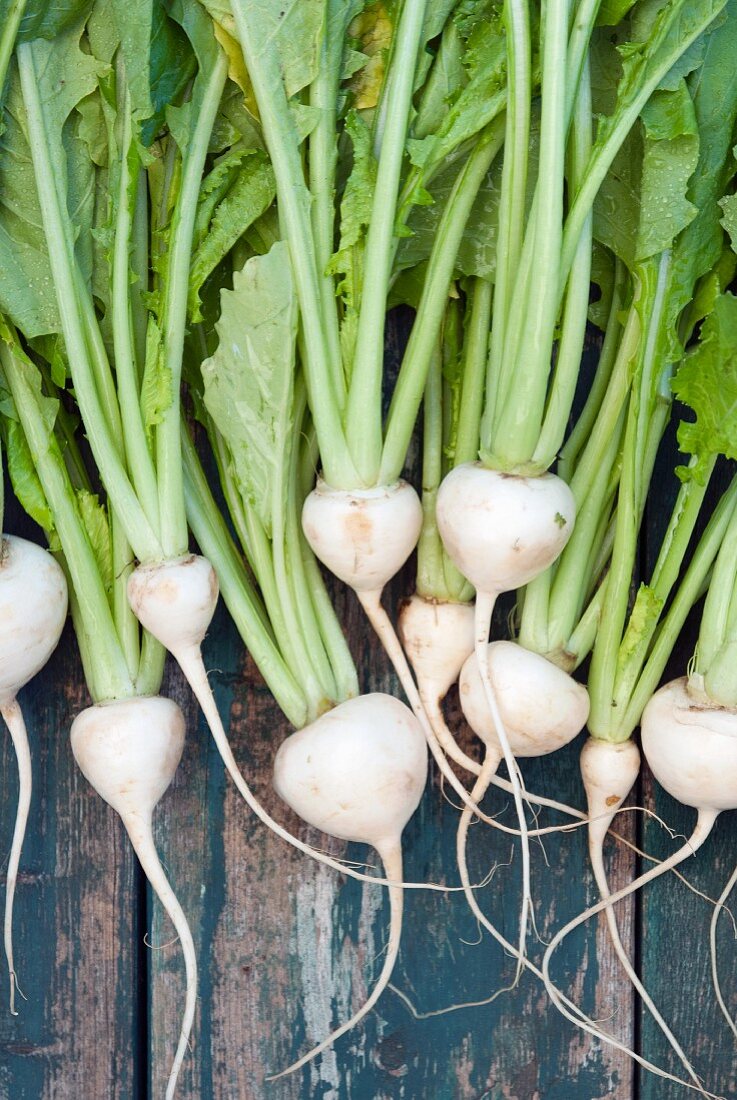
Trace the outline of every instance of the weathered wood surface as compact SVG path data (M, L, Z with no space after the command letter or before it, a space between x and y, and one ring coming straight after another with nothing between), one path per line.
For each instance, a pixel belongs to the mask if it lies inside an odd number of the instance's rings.
M255 823L230 784L178 673L171 671L165 689L183 705L189 721L189 743L176 783L161 805L156 824L162 855L195 929L201 970L200 1003L193 1050L182 1079L181 1096L264 1098L471 1098L568 1100L631 1099L633 1073L627 1060L591 1042L559 1017L532 978L490 1004L417 1021L397 994L389 990L367 1022L302 1074L275 1083L264 1081L347 1016L364 995L378 965L388 917L382 894L307 862ZM23 696L33 734L37 789L17 905L17 954L27 1000L16 1019L0 1014L0 1097L16 1099L160 1097L178 1027L184 978L178 948L157 906L148 907L119 823L76 771L68 744L69 723L86 698L69 633L49 668ZM487 997L509 981L514 968L487 936L480 939L475 922L457 894L410 893L396 985L422 1013ZM207 664L241 764L269 810L313 843L322 843L281 806L269 789L270 758L287 728L222 611L207 642ZM616 1009L615 1031L629 1042L633 1036L631 997L619 978L601 929L593 926L585 938L572 938L555 971L592 1011L603 1018ZM538 845L533 858L539 893L537 920L542 937L596 896L585 867L583 834L546 841L547 868ZM435 776L419 812L406 832L406 878L454 884L453 853L457 812L442 796ZM392 689L395 684L351 597L340 597L366 689ZM528 784L581 804L575 749L525 769ZM484 908L509 938L515 937L517 863L501 867L481 896ZM478 826L472 830L472 874L480 880L494 863L510 860L510 841ZM8 746L3 744L3 843L9 843L16 776ZM624 883L633 873L632 858L619 848L613 880ZM492 794L488 805L500 808L509 801ZM350 855L370 859L371 854L355 846Z
M74 764L67 735L72 720L87 700L72 631L68 625L58 649L44 673L20 697L30 735L34 768L34 794L15 902L15 962L25 999L18 998L16 1018L7 1011L7 981L4 963L0 1020L0 1097L4 1100L77 1097L122 1100L141 1095L142 1039L136 1004L144 988L140 942L145 929L141 919L142 880L116 817L91 789ZM0 824L4 854L9 850L17 793L16 766L8 735L2 739L2 795Z
M709 931L714 899L718 899L735 865L737 814L724 812L697 857L685 861L679 868L690 884L704 896L698 896L671 874L644 890L638 903L638 937L643 981L689 1055L709 1091L730 1099L737 1096L737 1045L713 993L709 944ZM645 767L641 781L642 803L652 808L676 835L672 838L653 818L639 823L643 848L661 860L675 851L694 828L696 812L681 806L662 790ZM678 456L672 431L660 457L655 479L660 491L650 504L643 542L643 559L649 568L654 564L662 531L678 487L672 472ZM737 984L735 966L735 895L726 902L732 912L722 913L718 929L719 970L723 993L734 1018L737 1014ZM639 1013L638 1040L654 1062L673 1073L682 1075L680 1064L647 1013ZM692 614L666 670L665 679L683 675L698 638L698 613ZM681 1087L640 1071L638 1100L681 1100L688 1093ZM721 469L713 479L708 500L715 502L728 484L733 470Z
M193 926L200 964L200 997L193 1046L181 1079L180 1100L639 1100L677 1100L687 1091L635 1070L627 1058L576 1030L552 1008L540 986L529 976L491 1003L417 1020L398 993L389 989L365 1022L314 1064L289 1079L266 1081L340 1022L360 1003L379 968L388 915L382 889L362 886L303 858L256 823L229 782L189 693L176 670L169 670L163 688L184 707L190 736L178 777L156 813L156 835L164 862ZM87 699L70 630L48 668L22 695L33 743L36 789L16 905L16 952L24 993L17 1019L0 1010L0 1100L159 1100L176 1040L182 1004L183 968L171 927L148 896L115 815L94 795L74 766L68 736L71 719ZM708 905L671 877L619 909L623 937L651 990L714 1092L736 1096L734 1043L714 1004L708 976ZM457 893L408 893L403 944L393 983L421 1015L489 997L510 981L514 967L487 935L481 935L462 898ZM270 788L271 758L288 729L221 607L206 643L206 663L237 757L263 803L280 821L316 845L327 843L282 807ZM601 919L569 938L554 964L554 980L618 1037L676 1073L677 1063L636 1003L609 946ZM537 927L543 939L597 898L587 867L585 836L580 829L533 846ZM434 773L420 809L406 831L406 879L456 885L454 850L458 811L444 798ZM498 862L495 876L479 895L482 906L509 939L515 939L520 859L510 865L510 839L477 824L471 831L470 867L478 881ZM366 690L396 690L396 683L353 598L339 591L337 599ZM524 762L528 788L582 806L577 744L547 760ZM733 821L726 817L687 875L708 894L717 894L734 860ZM1 740L0 846L9 848L16 791L15 767L8 738ZM676 842L636 814L623 814L617 830L661 856ZM632 801L654 807L682 833L691 822L645 779ZM627 848L610 840L608 857L613 889L628 883L642 866ZM720 931L725 991L737 1009L732 926L724 916ZM515 824L509 799L492 791L486 804ZM366 849L327 842L330 852L376 862ZM392 612L410 582L404 576L386 597ZM461 727L456 700L449 700L450 723ZM7 526L21 533L27 529L12 511ZM665 509L656 503L650 526ZM466 730L463 745L476 752Z
M168 865L193 919L199 920L199 954L203 971L201 1020L182 1095L269 1098L281 1100L314 1096L363 1100L479 1097L558 1100L632 1097L632 1070L627 1061L581 1036L550 1007L540 986L530 977L494 1003L417 1021L396 993L387 992L365 1026L339 1041L335 1051L294 1077L268 1084L264 1081L342 1021L364 997L384 942L388 914L380 889L365 888L304 860L253 822L213 754L199 725L174 793L160 808L157 833ZM408 897L404 944L394 982L422 1014L462 1002L483 1000L510 980L514 968L487 935L482 940L461 896L412 892ZM228 624L221 618L208 643L208 662L239 761L266 805L285 825L319 845L325 839L304 829L269 790L270 758L286 728L268 695L255 689L256 674L231 643ZM587 942L575 938L557 970L598 1016L617 1008L616 1032L628 1042L633 1038L630 996L619 980L603 934L594 928ZM443 799L435 776L420 810L406 830L406 879L456 884L453 850L458 812ZM546 939L559 921L595 898L585 874L583 834L545 842L549 870L538 847L534 857L535 876L551 902L537 905L538 928ZM182 987L176 949L151 954L153 1080L161 1079L169 1060ZM485 909L509 939L515 938L517 862L500 868L482 897ZM575 750L525 769L530 789L550 788L581 804ZM368 690L393 688L384 658L368 635L352 596L346 614L351 636L359 640L364 685ZM510 840L479 826L472 830L472 878L481 880L495 861L509 861ZM634 873L630 856L620 849L614 880L624 882ZM167 926L155 921L153 940L157 944L168 939ZM579 955L589 960L585 978L579 979ZM488 805L502 807L509 800L492 794ZM355 846L348 854L362 860L371 854ZM346 847L333 843L329 850L342 854ZM183 825L192 840L182 845Z

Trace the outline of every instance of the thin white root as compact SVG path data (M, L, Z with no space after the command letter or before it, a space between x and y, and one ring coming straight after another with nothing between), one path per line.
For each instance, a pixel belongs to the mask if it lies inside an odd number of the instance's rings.
M428 717L439 744L454 761L476 775L480 774L482 764L465 754L454 739L442 713L440 702L431 706L428 696L420 690L420 694L425 706ZM524 799L531 805L555 810L576 819L572 822L528 830L528 835L531 839L555 833L570 833L599 819L590 819L586 813L570 805L531 792L525 788ZM628 805L617 808L614 817L627 813L641 813L657 823L673 838L677 835L664 820L649 807ZM735 925L735 919L730 909L698 889L679 870L673 869L672 873L693 893L711 905L720 905ZM609 835L639 856L658 865L662 861L638 847L629 839L610 829ZM498 830L512 836L520 836L519 829L504 824L495 816L476 813L480 820ZM496 771L490 781L492 785L508 793L513 793L513 785ZM447 799L456 809L463 809Z
M495 1001L500 995L508 990L504 988L497 991L484 999L454 1004L439 1009L421 1012L415 1007L408 995L389 982L388 987L405 1005L415 1019L420 1020L429 1019L465 1009L486 1007Z
M300 840L273 819L262 806L244 779L233 754L209 683L199 647L191 647L173 654L198 701L225 767L240 794L255 816L280 838L300 852L325 865L363 883L405 889L429 890L443 893L460 891L463 887L454 887L433 883L392 881L386 878L375 877L355 870L351 863L330 856Z
M443 777L450 785L465 806L484 823L494 825L495 819L487 815L474 802L466 789L453 772L449 765L430 723L404 652L391 620L381 602L381 590L355 591L358 598L371 624L391 662L413 712L421 724L429 748L437 766Z
M547 973L535 966L527 957L521 959L516 948L502 936L481 910L473 890L465 894L469 905L480 925L484 927L508 954L518 959L519 965L523 966L544 983L550 996L552 988L555 994L554 1001L564 1015L576 1025L620 1050L645 1069L659 1076L692 1089L696 1086L662 1070L639 1054L599 1029L591 1018L585 1015L579 1007L554 986ZM457 843L457 853L459 857L459 870L464 884L470 884L465 856L465 838L460 836L460 827ZM712 1097L712 1100L725 1100L720 1097ZM561 1005L571 1011L564 1011ZM618 897L613 894L613 901Z
M727 899L737 882L737 865L731 875L715 906L710 923L710 951L712 978L716 996L721 1010L733 1034L737 1039L737 1026L724 999L718 974L717 955L717 941L716 936L719 917Z
M32 765L26 728L21 709L15 698L0 707L1 712L10 733L17 761L19 780L19 791L14 830L7 871L4 919L4 947L9 973L9 1010L12 1015L17 1015L15 1004L16 989L20 992L15 971L12 934L14 898L22 848L29 814L32 790Z
M389 890L390 908L390 919L389 934L384 963L381 972L371 993L359 1010L346 1022L339 1027L310 1051L288 1067L277 1074L267 1077L266 1081L273 1081L297 1071L327 1049L333 1045L335 1041L350 1030L366 1016L376 1003L388 984L398 956L403 912L403 890L391 886ZM387 878L402 880L402 858L401 849L398 845L387 849L381 853Z
M452 734L445 720L442 710L442 703L440 699L435 700L424 690L422 683L418 679L418 686L419 694L431 727L439 744L448 757L461 767L475 775L481 774L481 764L463 751Z
M525 790L524 797L526 801L533 805L558 811L576 819L583 823L589 821L586 813L574 807L546 797L531 793ZM513 784L497 774L492 779L492 784L508 793L513 794Z
M580 828L605 819L611 819L620 814L636 812L640 813L656 822L670 835L671 839L675 839L677 835L660 817L647 807L630 805L621 807L612 815L609 811L592 817L581 814L581 819L559 825L532 829L528 829L527 835L531 838L538 837L554 833L571 833ZM518 837L520 833L519 829L505 825L496 818L491 818L487 823L505 833ZM539 798L525 790L524 801L534 805L540 802ZM616 837L632 847L629 841L615 833L610 834ZM656 858L643 853L638 852L652 861ZM496 774L491 781L493 785L498 777ZM571 808L568 813L574 813Z
M525 790L523 778L516 759L512 753L507 733L501 716L489 673L487 651L490 628L496 598L494 594L477 591L475 607L475 653L486 700L497 734L511 782L520 831L520 843L522 858L522 902L520 914L519 941L519 956L515 981L519 979L521 972L521 962L525 955L528 920L532 908L529 840L528 829L523 800Z
M498 939L498 935L488 919L483 916L470 886L467 863L467 839L472 813L469 808L465 807L461 816L456 837L456 858L467 901L478 921ZM493 756L488 756L472 790L472 798L477 801L482 799L488 787L490 775L497 762ZM518 961L515 977L511 984L498 990L492 996L492 1000L502 993L511 991L518 983L524 957L519 950L513 953Z
M179 938L185 965L186 983L185 1007L176 1054L168 1077L165 1100L173 1100L180 1071L188 1046L195 1015L197 992L197 968L195 948L189 924L178 900L172 889L164 872L154 845L150 822L132 815L123 821L142 868L153 890L173 924Z
M608 835L638 856L651 863L658 865L664 861L640 848L622 835L610 830ZM673 867L670 872L688 889L697 897L713 907L718 904L717 900L695 887L682 872ZM735 928L735 933L737 936L737 924L730 908L723 906L724 910L729 916ZM622 807L619 812L630 807Z
M631 963L620 937L616 915L613 905L609 904L606 909L606 917L610 938L616 954L628 978L683 1065L698 1090L706 1095L703 1085L687 1056L654 1003ZM596 836L590 836L589 851L594 876L602 899L608 900L611 895L603 859L603 845Z
M608 909L621 900L631 895L655 879L678 865L699 849L710 833L718 814L712 810L701 810L692 834L685 844L666 860L638 877L635 881L592 906L572 920L556 933L545 953L542 965L542 977L549 996L561 1014L583 1030L611 1046L627 1054L656 1075L699 1092L710 1100L725 1100L705 1090L702 1085L684 1081L646 1062L613 1036L590 1024L581 1022L579 1009L559 993L550 978L550 965L554 952L571 932L585 923L592 917Z
M437 744L454 762L476 776L481 772L482 764L469 756L459 747L444 718L440 700L434 702L419 686L419 696ZM588 819L585 813L569 805L531 793L524 789L524 799L531 805L553 809L576 819L582 824L586 824ZM483 821L502 831L519 836L519 830L503 824L493 817L488 817L474 808L474 813ZM569 830L578 826L569 824L549 827L539 830L528 830L528 836L532 837L565 830ZM496 774L491 778L491 783L510 794L514 793L513 784ZM450 782L457 794L459 789L448 777L445 769L441 769L443 778ZM467 798L463 798L464 805L469 805Z

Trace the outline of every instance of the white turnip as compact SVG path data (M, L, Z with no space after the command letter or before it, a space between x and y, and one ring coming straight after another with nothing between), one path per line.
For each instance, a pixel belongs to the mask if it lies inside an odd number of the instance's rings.
M66 580L62 569L48 551L33 543L15 536L3 535L0 557L0 710L10 733L18 764L19 792L13 838L8 863L4 918L4 946L9 972L11 1013L16 1015L15 1004L16 979L12 939L13 905L21 852L29 812L32 788L31 760L27 734L22 712L16 698L17 692L45 665L58 642L65 622L68 602Z
M603 856L604 840L615 815L634 785L640 770L640 752L631 738L623 742L610 742L590 737L583 746L580 763L583 782L586 793L589 818L588 833L588 848L595 879L602 900L611 897ZM615 910L610 905L606 910L607 927L615 952L629 979L695 1083L700 1087L700 1083L687 1057L638 976L621 940Z
M520 922L520 955L524 957L528 916L531 904L528 828L522 799L523 783L511 749L489 674L486 651L495 601L501 593L518 589L550 566L560 554L572 532L575 516L575 503L569 487L553 474L544 474L538 477L523 477L488 469L478 463L467 463L456 467L445 477L438 492L436 515L438 527L445 549L457 567L476 588L475 621L475 653L487 706L495 727L512 784L521 837L523 894Z
M422 507L415 491L407 482L399 481L393 485L359 490L334 490L321 480L306 499L303 507L302 524L307 541L318 559L353 589L393 665L410 705L422 728L434 759L444 777L464 803L485 820L489 820L469 798L468 793L449 767L429 719L393 625L381 602L383 588L401 568L415 547L422 526ZM466 647L463 639L459 648Z
M460 748L444 720L442 702L450 688L456 681L466 658L474 651L474 612L472 604L428 599L416 594L403 602L398 619L398 635L415 676L419 694L432 729L440 745L450 758L470 772L478 774L481 766Z
M152 828L153 810L172 781L183 751L185 724L181 710L173 701L160 696L147 696L100 703L85 709L75 719L71 728L71 743L76 762L91 785L120 816L149 883L172 921L181 942L186 974L186 999L178 1045L167 1083L166 1100L173 1098L194 1019L197 988L197 969L194 943L187 920L162 868L154 843Z
M274 787L282 799L309 824L338 838L372 845L380 855L390 881L402 882L401 836L404 828L419 803L427 777L427 751L423 732L417 719L403 703L389 695L374 693L344 702L303 729L289 736L278 749L274 767ZM403 910L403 892L400 886L390 886L390 925L384 965L370 996L357 1012L327 1038L283 1072L292 1073L328 1047L369 1012L388 983L398 954Z
M691 835L681 847L668 858L639 877L629 885L607 896L571 921L555 935L546 952L542 968L549 994L563 1014L569 1016L550 980L550 965L553 954L570 932L598 913L604 911L683 862L700 848L708 837L720 812L737 807L737 721L732 711L693 699L689 693L687 679L683 677L667 684L654 694L644 709L641 722L643 752L657 780L673 797L697 810L697 819ZM691 1086L708 1095L699 1082ZM698 1080L682 1054L694 1082ZM681 1053L671 1035L667 1032L675 1048ZM614 1042L608 1035L607 1042Z

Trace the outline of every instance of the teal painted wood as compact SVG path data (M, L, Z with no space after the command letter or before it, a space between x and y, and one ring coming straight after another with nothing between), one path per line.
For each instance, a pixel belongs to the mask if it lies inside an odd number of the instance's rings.
M639 937L643 980L684 1047L709 1092L729 1098L737 1095L737 1043L717 1004L712 983L708 933L715 899L720 895L737 860L737 814L725 812L718 820L713 834L697 854L680 865L683 875L704 896L697 896L673 875L664 876L644 890L640 900ZM678 848L694 827L696 812L680 805L662 790L645 767L642 780L643 798L676 835L674 840L651 819L642 824L643 847L659 859L665 858ZM723 913L718 928L719 962L723 991L733 1016L737 1013L737 982L735 978L735 934L731 916ZM676 488L672 475L664 473L657 483L661 486L659 498L649 508L644 550L649 565L654 561L664 520L668 514ZM658 1065L681 1077L681 1067L647 1013L640 1012L640 1043ZM699 606L692 615L666 671L665 680L684 675L698 637ZM640 1073L639 1100L678 1100L687 1095L685 1088ZM719 470L709 493L713 501L728 484L731 471ZM675 440L671 440L668 452L660 462L664 470L676 460ZM735 895L727 903L735 913Z
M195 1047L184 1076L183 1096L292 1100L309 1097L362 1100L471 1098L569 1100L632 1100L632 1069L626 1059L589 1041L559 1016L534 980L525 977L516 991L501 995L495 1003L417 1021L397 994L389 990L366 1022L301 1074L272 1083L265 1081L345 1019L363 999L378 968L388 915L381 889L362 888L290 850L255 823L224 775L200 724L195 722L174 792L161 804L156 829L168 868L198 932L202 999ZM486 935L480 940L474 920L460 895L408 893L405 932L394 983L422 1013L488 997L510 981L514 968ZM304 828L278 801L269 788L270 761L287 728L221 614L206 644L206 659L222 713L228 717L236 756L269 810L297 834L325 847L325 838ZM562 956L556 971L591 1013L605 1016L616 1010L615 1030L629 1043L633 1038L629 993L617 976L605 936L595 925ZM545 842L549 869L536 845L533 866L539 887L538 926L543 936L596 898L585 869L585 839L581 831ZM444 800L435 779L405 835L406 878L455 885L454 852L457 811ZM161 1081L170 1057L183 979L174 946L149 954L152 996L152 1082ZM395 689L395 683L353 600L341 594L339 600L367 690ZM531 790L545 790L581 805L576 747L524 770ZM518 863L500 868L481 896L484 908L509 938L514 938L517 914ZM508 862L511 848L508 839L479 826L472 830L472 875L481 880L495 861ZM618 885L633 875L632 858L620 847L613 876ZM365 849L328 842L329 851L361 860L374 858ZM155 915L153 939L156 946L170 939L169 929ZM500 810L509 800L492 794L488 806ZM587 959L585 978L579 979L580 963Z
M709 926L712 914L711 898L717 898L733 869L737 854L735 844L736 814L722 814L714 833L695 857L686 861L680 868L688 881L708 898L697 896L673 875L665 876L643 892L640 937L643 950L643 978L659 1007L681 1041L709 1092L728 1098L737 1096L737 1054L734 1038L718 1007L712 987L709 946ZM652 782L647 785L655 810L679 836L673 841L654 823L645 827L645 847L661 859L672 852L692 830L696 813L679 806ZM719 932L719 963L725 996L733 1014L737 1011L737 983L735 979L735 935L730 915L722 915ZM642 1045L658 1065L681 1077L681 1067L648 1016L643 1013L641 1027ZM685 1088L643 1074L640 1086L640 1100L681 1100L687 1094ZM734 913L735 896L729 902Z
M224 774L207 732L178 672L169 669L164 687L185 709L189 731L183 766L156 814L156 831L164 862L193 925L200 961L200 997L192 1051L181 1078L180 1100L220 1098L251 1100L416 1100L677 1100L686 1090L637 1072L625 1057L590 1040L562 1019L530 977L489 1005L417 1020L396 992L388 991L364 1024L303 1073L271 1084L265 1080L348 1016L365 995L380 965L388 912L380 888L364 888L301 857L253 820ZM182 1006L183 972L178 946L158 906L149 904L120 825L75 770L68 744L68 724L87 698L69 631L60 651L34 685L24 691L37 773L36 797L17 901L17 952L20 975L30 998L15 1021L0 1010L0 1100L160 1098L176 1040ZM671 876L635 903L619 906L623 935L659 1004L717 1093L736 1095L734 1045L710 994L706 948L710 907ZM454 893L408 893L405 932L394 984L424 1013L493 994L508 981L514 970ZM331 841L301 826L270 791L271 758L288 729L221 607L207 642L205 659L242 768L269 810L295 832L335 853L371 860L370 852ZM601 918L569 939L554 963L554 978L590 1013L663 1067L678 1069L647 1017L635 1017L632 994L612 955ZM545 841L546 863L538 844L533 849L538 928L543 938L597 898L587 868L582 830ZM443 799L436 776L406 834L406 877L455 884L453 857L457 811ZM508 839L479 825L472 830L471 873L480 880L496 860L502 865L479 896L483 907L510 939L515 936L519 879ZM338 590L336 599L367 689L396 690L395 682L352 597ZM582 805L576 745L562 754L523 766L528 788ZM733 820L726 815L714 839L686 871L711 896L718 892L734 857ZM0 836L9 845L16 780L8 739L2 745ZM610 840L608 850L612 888L624 885L638 872L631 852ZM692 819L646 785L636 800L656 806L670 824L684 832ZM737 1008L731 926L725 917L720 930L726 993ZM672 850L660 829L645 825L644 846L657 855ZM486 803L515 824L508 800L492 793ZM393 611L407 587L407 577L395 586L386 603ZM617 828L634 839L635 815L623 815ZM451 724L460 724L456 703L450 701ZM463 745L475 752L467 730Z
M74 765L67 734L73 717L87 702L71 629L67 629L47 670L20 693L31 742L35 784L28 835L24 848L15 904L15 954L20 983L26 999L17 999L18 1017L8 1014L5 959L0 986L0 1097L4 1100L80 1097L132 1100L139 1096L140 1056L137 1023L139 873L116 817L94 793ZM4 728L0 733L2 800L0 804L0 844L5 853L9 850L17 792L16 765L9 738Z

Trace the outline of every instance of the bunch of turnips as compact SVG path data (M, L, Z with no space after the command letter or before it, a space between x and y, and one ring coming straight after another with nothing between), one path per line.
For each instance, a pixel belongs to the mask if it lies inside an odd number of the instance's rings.
M286 6L263 0L0 0L0 427L8 481L49 548L4 534L0 562L0 707L17 753L21 789L4 896L10 1011L23 961L13 956L12 911L33 770L17 694L48 660L70 611L91 703L71 724L71 749L84 776L121 817L147 878L178 932L186 969L186 1002L165 1095L173 1098L196 1012L197 968L193 936L154 847L152 817L178 766L186 735L180 707L160 693L167 651L196 695L226 769L253 815L308 857L389 892L391 917L382 971L364 1004L286 1071L299 1069L365 1016L388 984L399 950L405 888L447 889L403 880L402 833L424 793L430 756L459 805L454 880L482 926L543 983L553 1003L578 1026L626 1050L555 985L550 963L569 930L601 911L619 961L683 1065L682 1080L630 1051L649 1070L711 1096L640 979L619 937L616 903L696 853L723 810L737 808L737 479L719 496L709 482L737 456L737 160L737 4L732 0L299 0ZM293 733L274 741L274 789L314 829L376 849L384 877L368 875L295 837L262 808L232 752L200 652L220 594ZM698 815L691 838L671 857L612 894L601 855L606 837L640 771L635 729L656 780ZM601 901L553 935L539 968L527 956L536 900L530 838L583 825ZM484 886L469 877L466 840L472 820L513 837L520 916L514 944L507 941L484 912ZM352 588L384 647L405 697L361 693L353 659L330 598L343 584ZM526 786L519 760L554 753L588 728L580 765L588 805L574 808ZM675 500L651 575L640 578L638 545L654 469L675 424L682 463L672 473ZM663 673L688 616L700 618L698 646L682 678L662 686ZM396 377L385 377L386 313L399 305L412 320ZM444 698L456 682L465 720L483 744L478 759L463 750L445 717ZM400 607L387 608L384 587L412 559L417 586ZM506 637L490 629L498 598L515 607ZM512 794L517 824L498 821L495 786ZM421 441L420 476L409 477L411 441ZM598 353L582 370L586 334Z

